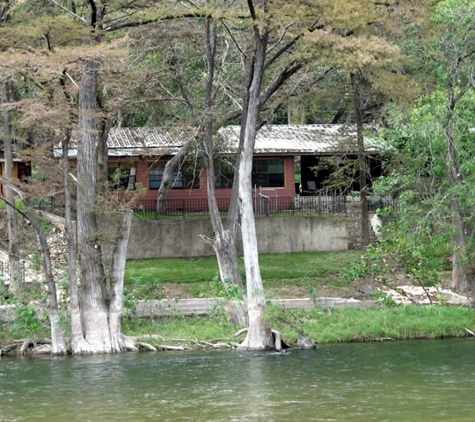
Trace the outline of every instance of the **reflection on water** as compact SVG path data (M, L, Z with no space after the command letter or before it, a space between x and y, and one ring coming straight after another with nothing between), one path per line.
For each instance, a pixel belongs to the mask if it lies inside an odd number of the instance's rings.
M0 421L249 421L347 421L463 421L474 421L475 403L473 396L475 377L475 341L471 339L361 344L326 345L315 351L292 351L285 354L270 353L222 352L179 353L175 352L55 358L15 359L0 359Z

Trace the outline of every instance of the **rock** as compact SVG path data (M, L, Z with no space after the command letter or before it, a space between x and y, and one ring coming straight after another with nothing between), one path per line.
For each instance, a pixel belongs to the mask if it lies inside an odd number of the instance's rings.
M468 297L457 294L450 290L433 287L429 287L424 290L421 286L412 286L408 285L406 286L398 286L397 290L391 289L383 289L382 291L397 304L402 304L409 303L422 305L426 305L431 303L435 304L440 303L440 304L461 305L469 305L470 301Z
M304 333L299 333L299 334L296 347L298 349L308 350L317 348L317 345L315 341L308 335Z

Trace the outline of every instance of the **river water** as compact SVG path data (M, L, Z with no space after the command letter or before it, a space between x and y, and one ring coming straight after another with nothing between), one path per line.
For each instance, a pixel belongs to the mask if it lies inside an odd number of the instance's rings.
M214 352L171 352L52 358L0 358L0 421L129 421L391 421L475 421L475 339L453 339L449 340L414 341L356 344L324 345L315 351L291 351L284 354L257 352L224 351Z

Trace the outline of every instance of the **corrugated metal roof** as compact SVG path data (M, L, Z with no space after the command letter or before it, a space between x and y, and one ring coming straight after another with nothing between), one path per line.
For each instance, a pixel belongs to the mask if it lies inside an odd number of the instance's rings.
M157 127L152 128L142 127L136 128L111 128L108 138L108 145L110 149L121 148L136 148L140 149L157 148L181 148L190 136L183 131L178 129L169 129Z
M352 125L342 125L321 124L317 125L267 125L261 128L257 134L254 152L256 154L298 154L303 155L307 154L345 152L353 151L357 151L356 138L356 126ZM229 126L221 129L220 134L227 139L239 139L240 126ZM365 137L365 146L370 149L376 149L374 143L371 142L369 137Z
M327 154L342 152L353 152L357 151L356 138L356 127L352 125L340 124L335 125L327 124L317 124L315 125L266 125L259 130L256 139L254 153L264 155L292 155ZM177 129L170 129L157 127L151 128L111 128L108 139L109 155L114 156L135 156L147 154L174 154L185 144L187 140L193 137L193 133ZM223 142L223 152L235 152L239 143L240 125L221 127L219 134ZM381 149L375 137L365 135L365 149L376 151Z

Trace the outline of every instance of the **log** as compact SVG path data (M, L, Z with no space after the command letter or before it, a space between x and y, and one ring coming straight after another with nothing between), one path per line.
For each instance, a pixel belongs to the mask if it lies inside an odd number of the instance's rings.
M231 348L231 345L224 343L215 343L217 344L212 344L211 347L215 349L218 349Z
M174 346L164 345L160 345L160 349L162 350L175 351L184 351L188 349L188 348L181 346Z

